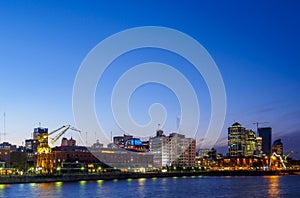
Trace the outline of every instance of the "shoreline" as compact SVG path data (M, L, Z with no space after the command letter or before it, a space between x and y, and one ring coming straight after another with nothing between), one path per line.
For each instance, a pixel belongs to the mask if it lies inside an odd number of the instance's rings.
M54 175L33 175L31 176L3 175L0 176L0 184L9 184L32 183L40 183L61 182L72 182L85 181L108 180L113 180L117 179L120 180L146 178L155 178L174 177L197 176L263 176L286 175L300 175L300 170L296 170L266 171L250 171L242 170L240 171L208 171L186 172L172 172L162 173L158 172L138 173L113 173L91 174L76 174Z

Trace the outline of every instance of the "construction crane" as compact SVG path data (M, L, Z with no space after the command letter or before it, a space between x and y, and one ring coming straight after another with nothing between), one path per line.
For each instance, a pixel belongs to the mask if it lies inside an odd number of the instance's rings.
M268 124L270 122L256 122L251 124L255 124L256 126L256 131L257 135L259 135L258 132L258 126L261 124Z
M71 130L79 132L81 131L69 125L65 125L49 133L42 133L38 134L38 140L39 144L37 150L37 157L36 170L41 173L44 174L51 174L53 170L53 164L52 155L52 151L50 146L54 146L53 145L67 130ZM48 141L48 137L53 134L59 131L62 130L58 135L53 138L52 137L49 145Z
M276 159L277 158L281 159L280 160L280 164L281 163L284 169L286 169L286 165L285 165L283 160L281 156L282 155L279 155L274 152L273 153L270 158L269 168L270 166L271 168L272 162L272 161Z
M294 151L292 150L287 153L288 154L283 155L283 159L285 163L287 163L287 159L290 155L294 153Z

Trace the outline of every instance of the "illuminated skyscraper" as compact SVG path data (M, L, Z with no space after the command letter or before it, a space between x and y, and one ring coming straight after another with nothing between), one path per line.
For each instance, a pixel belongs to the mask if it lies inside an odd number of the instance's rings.
M228 143L229 155L232 156L245 156L246 146L246 141L245 143L246 137L246 129L242 125L237 122L236 121L233 125L228 128Z
M251 156L255 155L256 151L256 136L253 130L247 130L246 133L246 143L245 152L245 156Z
M257 156L262 157L262 152L263 154L262 147L262 137L258 136L256 136L256 152Z
M263 154L267 155L268 157L271 153L271 146L272 132L272 128L270 127L260 127L262 128L258 128L258 132L260 137L262 137L262 148Z

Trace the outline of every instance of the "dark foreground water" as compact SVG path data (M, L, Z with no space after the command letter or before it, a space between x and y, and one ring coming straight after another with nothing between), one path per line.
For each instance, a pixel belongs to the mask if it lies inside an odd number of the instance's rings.
M134 180L130 179L126 180L102 181L103 180L85 182L87 181L64 183L60 182L50 183L40 183L4 185L0 185L0 197L59 197L63 198L72 197L114 197L119 198L162 197L236 197L300 197L300 176L269 176L225 177L206 177L195 177L171 178L138 179Z

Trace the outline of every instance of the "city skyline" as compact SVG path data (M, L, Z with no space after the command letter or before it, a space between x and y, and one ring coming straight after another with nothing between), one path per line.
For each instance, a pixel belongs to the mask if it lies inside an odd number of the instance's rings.
M1 92L0 103L0 123L1 143L4 139L4 131L6 132L5 140L18 145L31 136L32 130L40 124L51 131L65 124L75 125L72 108L72 94L74 81L81 63L89 51L101 41L111 35L128 28L151 25L174 28L191 36L204 46L216 62L224 81L227 97L227 114L222 133L216 147L223 147L227 145L227 128L237 121L248 129L256 130L255 122L269 122L265 126L272 126L272 142L281 137L286 151L295 150L294 156L299 159L299 138L300 94L296 91L300 88L299 49L300 43L299 12L300 5L297 1L289 4L277 2L221 2L213 3L192 1L188 3L174 3L170 1L145 3L133 0L130 4L117 2L110 3L96 2L71 2L29 1L27 2L0 2L0 24L2 30L0 40L0 66L1 70L0 87ZM150 61L163 62L173 66L185 75L190 80L198 95L201 113L198 140L207 128L211 112L209 93L202 77L184 59L162 50L144 49L131 52L121 57L110 66L99 83L96 94L96 107L98 118L104 120L104 129L116 135L123 133L114 122L110 108L111 91L115 83L124 71L139 63ZM180 111L179 104L175 95L167 88L157 84L148 84L136 90L130 101L130 110L136 122L143 124L148 122L148 108L153 103L158 102L164 105L168 113L166 124L162 127L167 133L176 132ZM90 136L97 138L94 132ZM4 130L4 113L6 113Z

